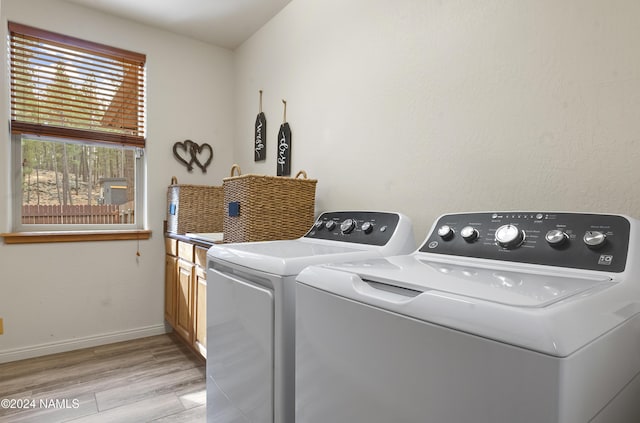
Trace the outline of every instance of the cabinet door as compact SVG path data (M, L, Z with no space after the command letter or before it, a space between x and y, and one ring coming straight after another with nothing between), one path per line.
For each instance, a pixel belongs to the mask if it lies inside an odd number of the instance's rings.
M177 289L176 291L177 271L177 258L168 254L165 257L165 320L173 327L175 326L176 308L176 297Z
M177 285L176 322L174 329L180 335L191 345L193 341L194 325L194 309L193 305L194 293L194 264L178 258Z
M195 333L194 346L201 355L206 358L206 291L207 287L206 272L202 267L196 265L196 279L195 283L196 285L195 316Z

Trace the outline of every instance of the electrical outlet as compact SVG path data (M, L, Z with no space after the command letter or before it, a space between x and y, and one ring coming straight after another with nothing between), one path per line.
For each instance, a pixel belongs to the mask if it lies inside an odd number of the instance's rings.
M0 335L2 335L4 331L3 326L3 318L0 318Z

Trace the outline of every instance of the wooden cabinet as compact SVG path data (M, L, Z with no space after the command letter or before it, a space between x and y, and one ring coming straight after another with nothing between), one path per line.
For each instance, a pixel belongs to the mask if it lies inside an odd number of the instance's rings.
M166 254L165 257L165 311L164 315L167 322L173 327L175 326L176 306L176 292L177 284L176 280L177 276L177 257Z
M196 286L195 294L196 300L194 301L195 309L195 321L194 346L206 359L206 291L207 287L206 274L206 270L200 266L196 266L196 278L195 282Z
M206 358L206 255L208 248L191 243L187 241L166 237L165 278L165 319L188 345L195 349L199 354Z
M177 284L176 280L177 276L177 240L169 238L165 238L165 314L164 312L165 319L172 327L175 326L176 300L176 292Z
M177 285L176 308L176 319L174 330L186 340L191 345L193 341L194 325L194 273L195 265L183 259L179 258L177 268Z

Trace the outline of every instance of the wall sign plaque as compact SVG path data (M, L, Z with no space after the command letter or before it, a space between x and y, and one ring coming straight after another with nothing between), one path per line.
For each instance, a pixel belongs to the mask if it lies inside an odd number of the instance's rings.
M291 173L291 139L292 141L290 125L286 121L286 101L283 99L282 101L284 105L284 116L282 125L280 127L278 134L277 163L277 176L289 176Z
M260 90L259 114L258 114L255 122L254 141L254 161L261 161L266 159L266 119L265 115L262 110L262 90Z

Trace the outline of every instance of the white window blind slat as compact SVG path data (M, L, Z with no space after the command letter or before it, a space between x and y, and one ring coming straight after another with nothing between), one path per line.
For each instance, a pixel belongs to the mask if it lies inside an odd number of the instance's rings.
M144 55L29 27L21 24L9 23L11 72L11 125L13 133L30 133L49 136L62 136L145 147L145 65L146 59Z

